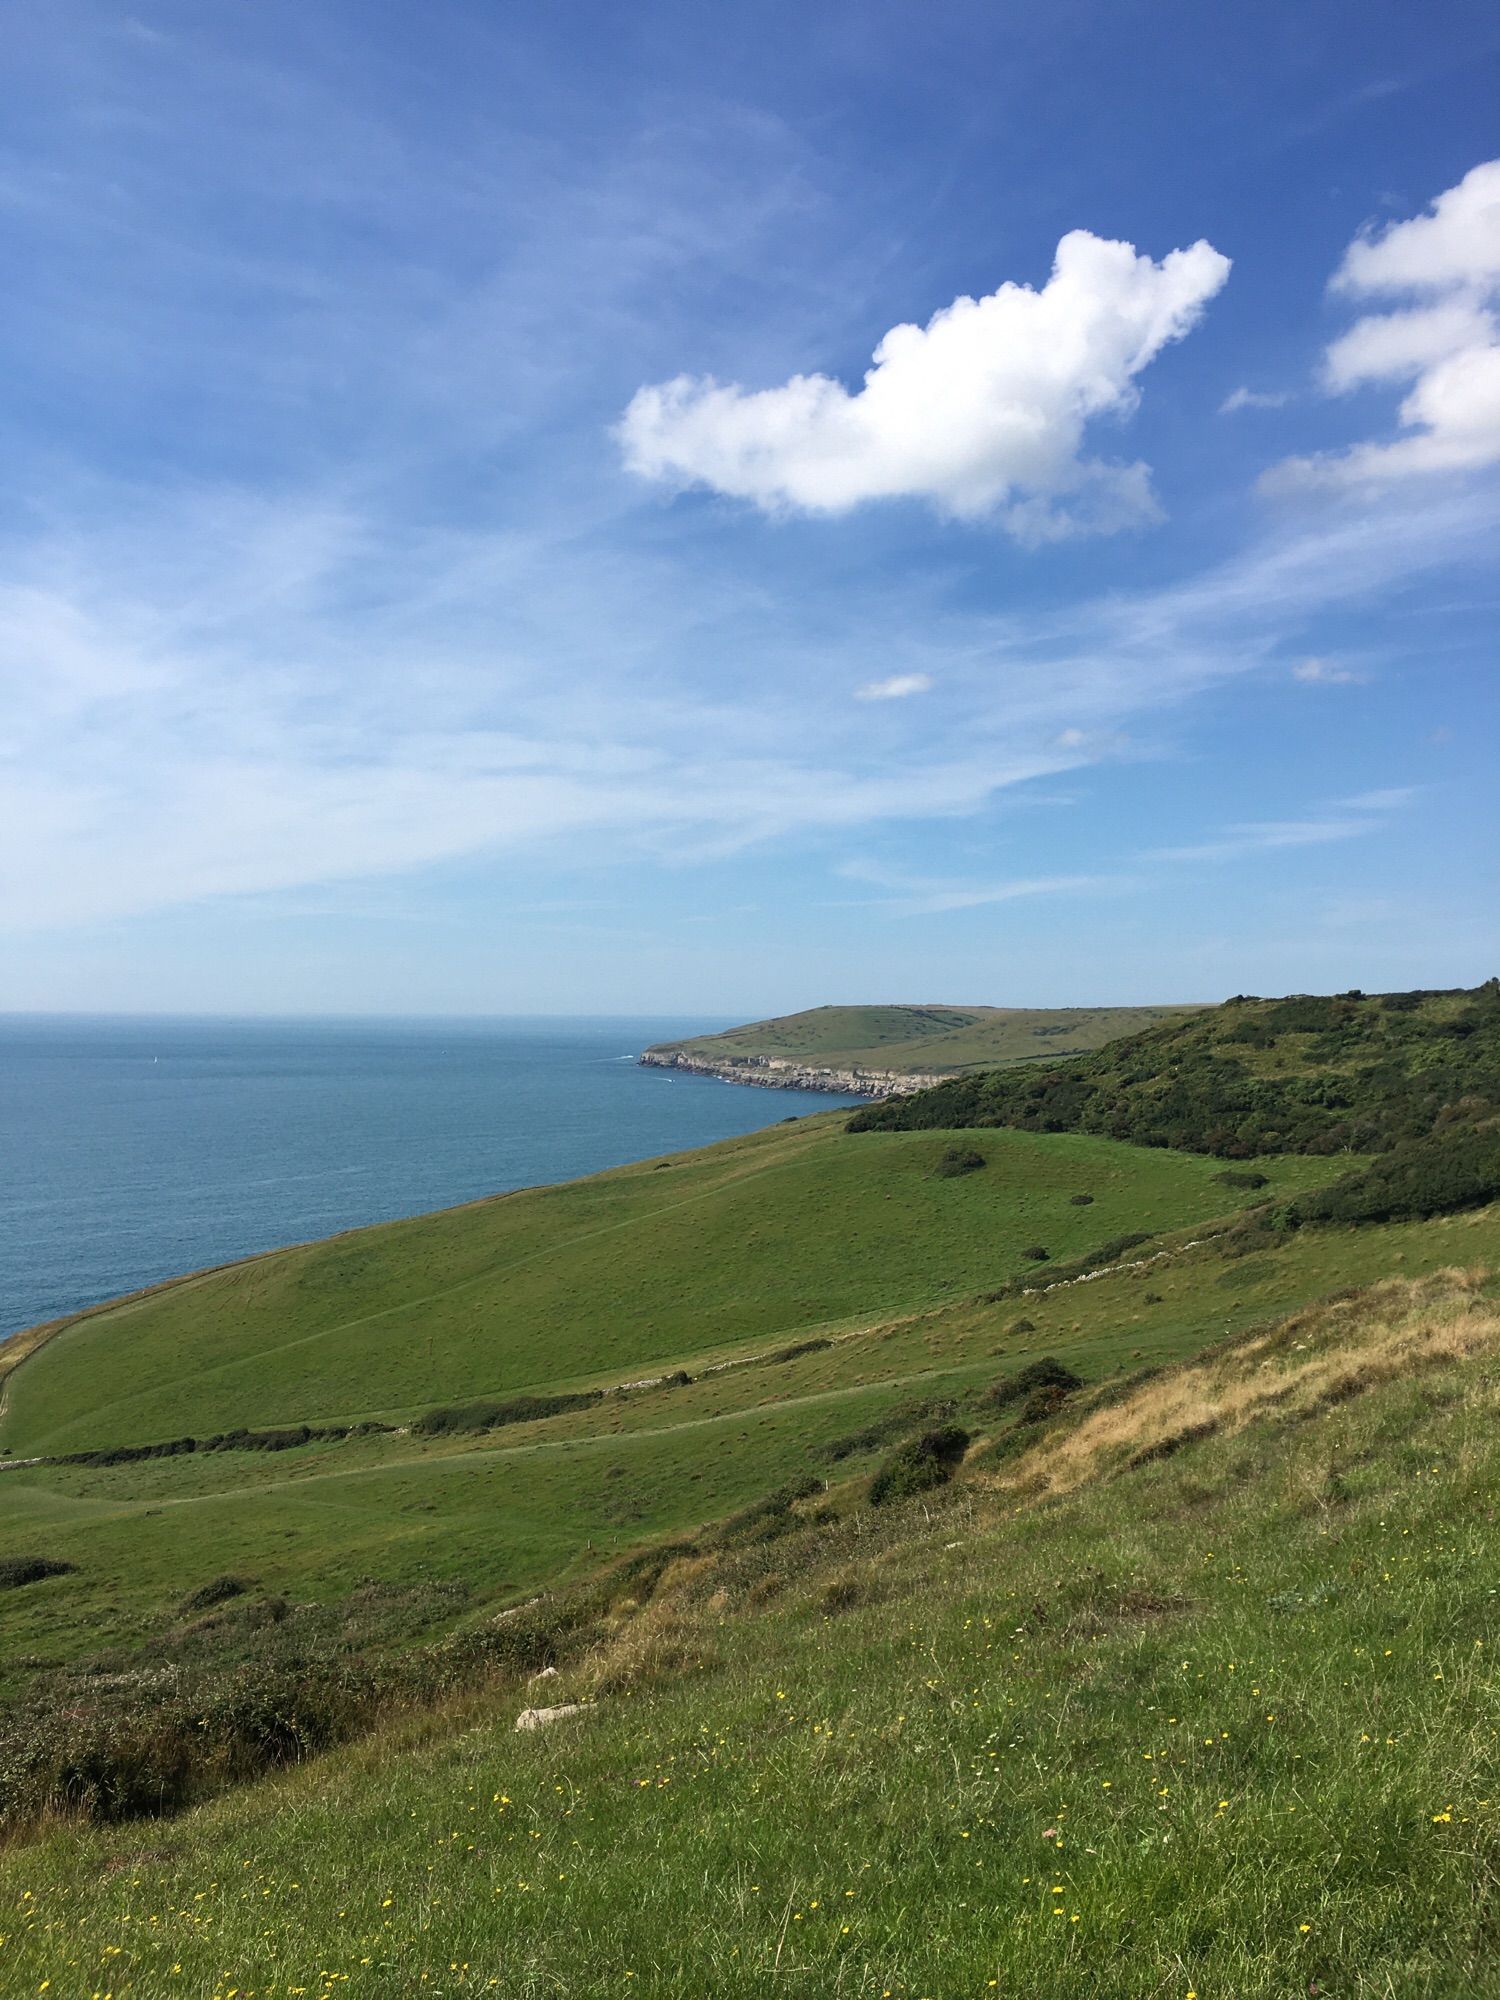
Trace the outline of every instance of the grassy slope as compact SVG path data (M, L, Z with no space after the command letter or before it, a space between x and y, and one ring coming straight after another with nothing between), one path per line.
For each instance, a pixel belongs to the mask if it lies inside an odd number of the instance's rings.
M543 1583L590 1569L603 1554L722 1515L800 1473L829 1470L819 1447L914 1399L968 1394L1006 1367L1047 1352L1063 1353L1090 1382L1195 1353L1205 1341L1378 1273L1423 1271L1452 1261L1500 1260L1500 1211L1375 1231L1303 1231L1272 1253L1234 1258L1213 1242L1090 1283L988 1304L973 1291L860 1323L832 1345L788 1362L770 1360L597 1405L569 1416L464 1439L377 1438L281 1453L195 1456L110 1468L40 1468L0 1475L6 1523L0 1554L38 1551L78 1563L78 1573L10 1594L0 1621L0 1694L25 1682L25 1659L80 1660L101 1649L158 1645L177 1629L174 1607L185 1589L230 1569L297 1603L336 1600L369 1576L407 1591L451 1582L469 1595L431 1607L431 1627L475 1617ZM1123 1225L1096 1171L1094 1207L1079 1211L1091 1241ZM876 1140L871 1155L904 1172L907 1141ZM1152 1168L1171 1161L1104 1147L1094 1159ZM1029 1159L1054 1143L1005 1134ZM931 1185L957 1193L986 1176ZM1287 1164L1288 1185L1313 1163ZM1024 1315L1033 1331L1009 1331Z
M5 1524L0 1554L39 1551L78 1563L78 1574L10 1597L0 1624L0 1664L34 1656L65 1660L160 1633L183 1589L223 1570L241 1571L294 1599L337 1596L368 1575L406 1587L431 1579L467 1584L479 1604L527 1589L647 1535L721 1514L807 1467L809 1451L903 1399L983 1379L1015 1304L975 1305L975 1293L1033 1268L1018 1252L1040 1240L1061 1260L1130 1229L1179 1230L1242 1200L1214 1183L1212 1163L1093 1141L995 1134L984 1171L948 1181L931 1175L941 1135L850 1142L833 1113L681 1157L664 1173L645 1166L274 1254L85 1318L38 1351L11 1380L5 1443L20 1453L206 1433L233 1424L418 1411L455 1396L598 1377L610 1382L737 1354L750 1359L833 1327L854 1337L790 1363L769 1362L601 1403L572 1416L464 1440L379 1437L274 1454L197 1455L110 1468L39 1467L0 1474ZM1090 1315L1075 1334L1037 1310L1038 1339L1064 1338L1090 1373L1183 1352L1202 1341L1201 1309L1163 1304L1118 1320L1099 1287L1059 1294ZM1292 1301L1327 1287L1326 1250L1272 1281ZM1305 1186L1327 1168L1300 1160L1275 1169L1279 1189ZM381 1298L427 1296L426 1304L382 1312Z
M1182 1016L1192 1009L1165 1007L1078 1008L1045 1010L892 1005L888 1006L827 1006L661 1047L725 1062L764 1055L821 1066L932 1073L1006 1065L1095 1049L1112 1040Z
M1067 1258L1125 1230L1171 1228L1221 1212L1236 1199L1213 1181L1214 1163L1084 1138L1042 1143L1026 1134L996 1134L987 1171L948 1181L932 1176L942 1137L926 1133L858 1144L843 1137L843 1114L826 1114L690 1154L359 1232L249 1261L88 1314L51 1339L9 1380L0 1447L17 1455L156 1440L229 1428L377 1415L398 1420L461 1397L640 1375L940 1302L1012 1276L1032 1243ZM1330 1177L1326 1163L1289 1163L1277 1176L1286 1191ZM1078 1191L1095 1195L1092 1208L1069 1204Z
M906 2000L1067 1993L1099 2000L1365 1994L1444 2000L1499 1992L1492 1528L1500 1495L1500 1325L1491 1290L1446 1281L1327 1308L1206 1368L1151 1383L1037 1455L987 1470L980 1453L957 1487L890 1518L859 1514L714 1564L683 1563L643 1613L621 1606L615 1640L552 1687L600 1701L588 1716L536 1738L513 1734L516 1693L411 1727L163 1826L61 1835L0 1862L0 1988L72 1995L430 1993L886 1996ZM1220 1414L1222 1433L1132 1469L1131 1454L1202 1409ZM1449 1255L1493 1241L1494 1217L1438 1227ZM1193 1252L1176 1281L1209 1298L1223 1270ZM1411 1255L1416 1233L1371 1232L1360 1240L1388 1257ZM1042 1502L1062 1458L1072 1488Z

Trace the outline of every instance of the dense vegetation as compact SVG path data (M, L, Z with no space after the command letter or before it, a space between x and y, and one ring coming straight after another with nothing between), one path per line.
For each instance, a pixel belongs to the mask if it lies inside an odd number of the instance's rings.
M1215 1009L1110 1044L1097 1053L1043 1068L988 1072L953 1079L924 1092L861 1108L848 1123L856 1133L1010 1127L1042 1133L1090 1133L1143 1145L1245 1160L1267 1154L1381 1153L1458 1124L1475 1125L1500 1115L1500 979L1471 990L1259 1000L1239 997Z

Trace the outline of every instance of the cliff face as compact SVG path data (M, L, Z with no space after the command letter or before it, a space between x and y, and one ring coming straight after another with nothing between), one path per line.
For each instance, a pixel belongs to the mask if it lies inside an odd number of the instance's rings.
M809 1066L773 1057L749 1056L715 1060L668 1048L645 1051L638 1060L645 1066L678 1069L735 1083L770 1088L859 1095L874 1099L894 1097L927 1088L945 1080L943 1075L887 1072L860 1068L845 1069Z

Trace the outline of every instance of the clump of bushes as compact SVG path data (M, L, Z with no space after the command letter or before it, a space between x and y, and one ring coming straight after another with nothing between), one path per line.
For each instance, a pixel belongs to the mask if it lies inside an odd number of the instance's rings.
M880 1506L919 1494L947 1483L968 1447L970 1434L959 1426L950 1424L923 1433L898 1449L879 1469L872 1479L868 1496L872 1505Z
M229 1451L282 1451L315 1442L327 1442L391 1431L395 1427L372 1419L349 1425L302 1425L255 1431L242 1427L200 1438L189 1435L162 1442L78 1451L49 1458L46 1463L104 1468L183 1455Z
M833 1346L833 1341L826 1337L814 1337L793 1344L776 1351L767 1357L770 1362L781 1363L793 1361L809 1354L826 1350Z
M184 1596L178 1607L181 1613L190 1614L206 1610L245 1594L249 1587L247 1581L228 1573L215 1577Z
M907 1436L920 1425L950 1418L956 1406L951 1400L943 1399L902 1404L862 1428L829 1441L822 1448L822 1455L836 1462Z
M1448 1129L1439 1136L1405 1146L1326 1186L1298 1196L1283 1212L1283 1220L1293 1229L1311 1223L1356 1224L1418 1219L1479 1206L1500 1197L1500 1128L1492 1126L1481 1129Z
M1031 1333L1035 1330L1034 1323L1025 1317L1015 1320L1007 1329L1007 1335L1013 1337Z
M1064 1396L1083 1386L1082 1378L1056 1357L1048 1355L1028 1364L1012 1375L1000 1378L983 1396L983 1403L993 1409L1001 1409L1026 1400L1040 1393L1046 1395L1057 1392Z
M483 1399L460 1405L436 1407L413 1421L411 1428L415 1434L431 1436L477 1432L545 1418L588 1407L602 1400L603 1391L593 1390L584 1392L522 1395L503 1401Z
M64 1560L37 1555L17 1555L0 1558L0 1590L18 1587L53 1576L75 1572L76 1565Z
M949 1145L940 1156L934 1170L935 1176L941 1178L960 1177L984 1168L986 1164L985 1156L975 1149Z
M797 1503L822 1490L823 1482L809 1473L793 1481L724 1520L712 1534L711 1541L715 1546L732 1547L772 1540L800 1525L793 1510Z
M1034 1262L1047 1261L1050 1257L1050 1252L1043 1246L1035 1245L1024 1248L1020 1253L1023 1259Z
M1254 1190L1267 1186L1268 1176L1258 1171L1250 1170L1228 1169L1211 1176L1215 1183L1235 1190Z

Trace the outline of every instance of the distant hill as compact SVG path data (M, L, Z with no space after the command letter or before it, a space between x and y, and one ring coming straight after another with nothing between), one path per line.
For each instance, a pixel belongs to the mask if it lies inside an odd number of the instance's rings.
M1075 1132L1237 1159L1268 1153L1381 1153L1445 1135L1450 1152L1460 1131L1482 1135L1493 1150L1500 1111L1500 980L1473 989L1259 999L1245 996L1113 1042L1095 1053L1024 1074L997 1070L965 1076L856 1114L851 1129L888 1131L1008 1126L1036 1132Z
M941 1076L1090 1052L1122 1036L1187 1018L1196 1010L1187 1006L1025 1009L984 1006L874 1005L821 1007L732 1029L723 1033L657 1045L643 1059L654 1063L703 1068L732 1077L736 1071L786 1066L840 1072L865 1071L891 1075ZM735 1080L766 1081L747 1075Z

